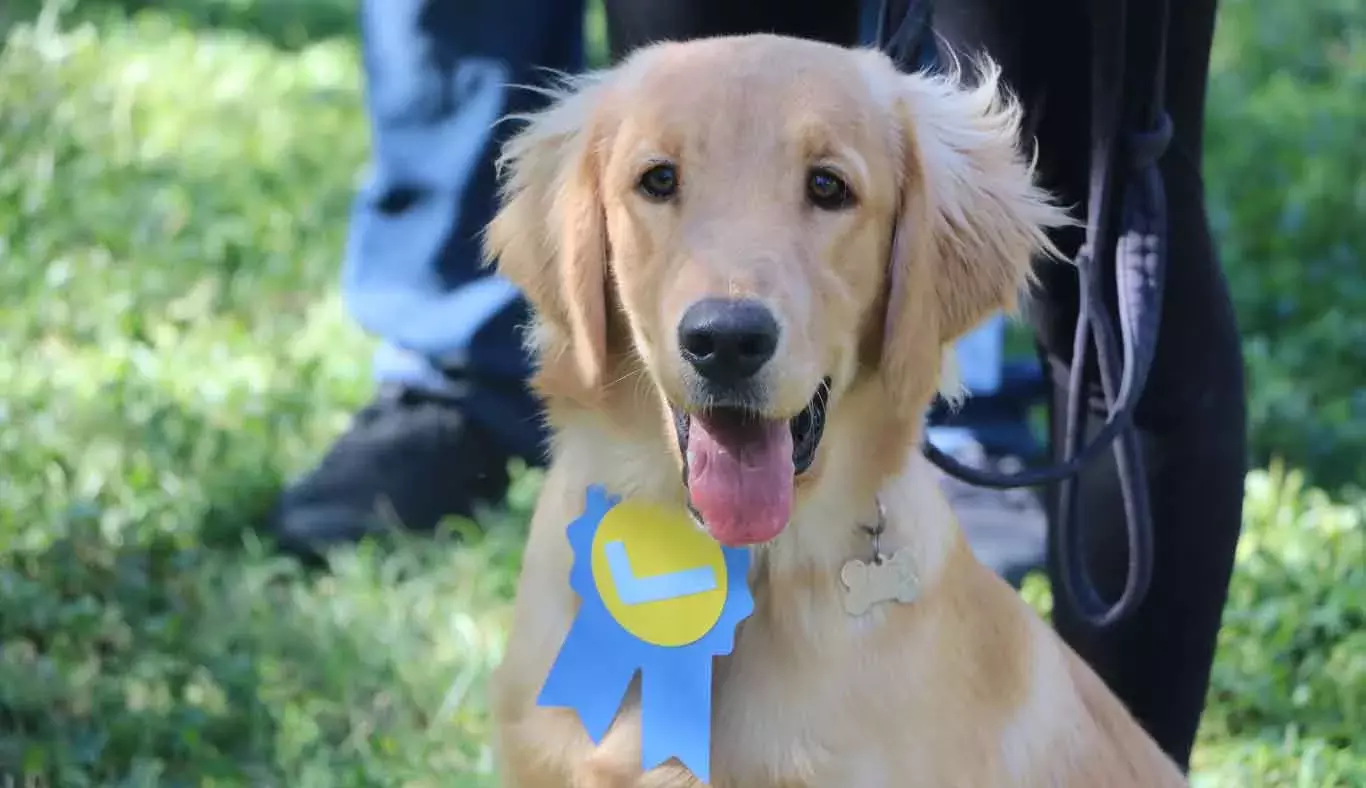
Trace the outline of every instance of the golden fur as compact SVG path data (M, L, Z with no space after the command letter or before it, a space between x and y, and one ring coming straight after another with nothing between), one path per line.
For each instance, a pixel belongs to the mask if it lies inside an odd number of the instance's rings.
M603 484L614 493L682 506L685 498L669 406L683 398L675 326L689 303L709 295L762 298L783 327L782 347L770 367L770 418L796 415L826 374L832 378L828 422L815 464L797 480L795 513L785 532L753 552L754 615L739 628L734 654L716 661L711 785L719 788L926 786L1182 786L1185 780L1105 686L1005 584L973 558L927 464L915 449L925 411L943 378L949 344L994 310L1013 308L1035 255L1052 253L1045 230L1070 221L1032 182L1032 166L1018 151L1019 108L999 90L996 68L986 65L972 87L950 76L903 75L879 53L762 35L664 44L644 49L610 71L574 80L508 145L504 202L486 237L489 257L527 295L537 317L528 337L541 362L534 383L545 400L554 453L527 544L509 644L492 686L503 784L517 788L660 788L698 784L675 760L642 775L635 687L601 747L592 745L573 711L535 707L536 696L576 611L565 526L580 511L588 484ZM857 526L872 521L879 497L887 511L886 551L909 550L920 581L920 598L851 617L841 605L840 567L870 548ZM819 164L845 176L858 199L850 210L821 213L803 201L805 173ZM679 163L680 197L667 205L643 200L634 188L642 170L661 157Z

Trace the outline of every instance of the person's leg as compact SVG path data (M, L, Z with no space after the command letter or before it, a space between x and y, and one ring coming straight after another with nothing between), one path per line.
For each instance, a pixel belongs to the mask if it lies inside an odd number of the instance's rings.
M711 36L771 33L818 40L846 46L854 46L860 43L861 4L856 0L653 0L649 2L634 0L605 0L612 57L614 61L635 48L659 40L681 40Z
M1160 163L1169 208L1169 265L1156 357L1135 421L1143 444L1155 526L1153 579L1147 598L1132 617L1107 630L1094 632L1059 605L1053 610L1056 629L1098 672L1181 767L1187 766L1203 706L1240 525L1245 465L1245 396L1240 346L1231 302L1209 233L1201 174L1204 97L1215 8L1214 0L1172 3L1167 46L1167 107L1176 129L1173 144ZM1039 163L1044 182L1067 203L1085 206L1088 177L1090 90L1089 14L1083 0L1056 0L1032 5L1021 28L1020 88L1031 99L1046 95L1038 125ZM1114 460L1108 455L1082 474L1082 527L1086 529L1093 578L1109 599L1117 597L1126 572L1125 520ZM1042 287L1029 312L1055 380L1054 447L1061 444L1061 412L1077 312L1077 274L1067 266L1044 264L1038 267ZM1082 234L1073 231L1058 238L1067 254L1075 254ZM1056 551L1051 551L1050 572L1057 583Z
M1229 295L1214 255L1204 214L1200 166L1203 97L1214 8L1213 0L1173 5L1169 45L1168 100L1177 138L1162 164L1172 219L1170 277L1155 366L1136 420L1144 439L1157 532L1154 579L1147 601L1133 618L1106 632L1087 632L1061 608L1054 611L1059 633L1091 663L1175 760L1187 764L1203 701L1240 523L1245 434L1241 356ZM1001 0L945 0L938 15L970 49L983 44L1004 66L1011 83L1032 109L1044 182L1067 203L1085 206L1088 177L1090 67L1088 9L1077 0L1022 5ZM649 40L762 30L810 35L843 44L858 33L858 5L833 3L825 10L809 4L661 3L609 2L609 27L615 16L614 47L617 51ZM1096 555L1094 572L1113 590L1123 580L1123 515L1113 463L1100 463L1083 476L1084 508ZM1076 272L1060 264L1042 265L1043 291L1030 310L1036 332L1061 385L1065 380L1076 313ZM1056 238L1073 255L1083 235L1072 231Z
M1215 259L1204 214L1200 166L1203 99L1214 7L1213 0L1173 5L1169 48L1168 104L1177 130L1173 148L1162 163L1172 220L1170 277L1155 366L1136 420L1145 440L1157 532L1154 579L1147 601L1134 617L1107 632L1087 632L1062 609L1054 611L1059 633L1091 663L1175 760L1186 765L1202 705L1240 522L1245 434L1241 355L1227 288ZM1010 81L1034 112L1043 181L1067 203L1085 206L1087 184L1090 76L1088 10L1076 0L1024 5L997 0L970 2L945 2L940 17L964 32L959 41L986 46L1005 66ZM654 39L758 30L806 34L843 44L858 33L858 4L740 4L724 2L635 4L609 1L609 27L615 14L614 48L618 51ZM1113 588L1123 579L1123 515L1112 463L1100 463L1083 476L1084 507L1097 555L1095 572ZM1051 263L1040 267L1044 290L1031 309L1032 322L1060 382L1065 380L1077 307L1075 270ZM1074 255L1082 233L1060 233L1057 242Z
M482 269L478 236L494 209L496 180L493 161L511 126L497 123L504 115L531 109L541 97L509 86L541 83L546 68L569 72L582 68L582 0L504 0L496 4L466 0L362 0L361 21L373 146L373 167L354 204L343 277L346 304L357 322L384 341L374 361L379 394L312 472L284 492L276 513L276 532L285 547L306 554L333 542L355 539L390 519L417 530L431 528L443 515L469 515L476 501L500 499L507 485L506 464L515 455L537 463L542 453L539 410L525 383L529 368L518 334L526 306L512 285Z

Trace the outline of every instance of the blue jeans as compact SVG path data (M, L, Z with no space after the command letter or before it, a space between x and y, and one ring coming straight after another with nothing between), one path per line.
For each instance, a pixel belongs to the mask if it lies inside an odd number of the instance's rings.
M525 305L512 284L480 267L479 234L495 208L496 184L493 161L511 126L497 123L506 114L534 109L541 100L534 92L511 86L540 84L545 68L572 73L583 68L583 0L363 0L361 22L373 155L369 176L355 199L343 273L343 292L348 310L362 327L383 340L374 360L375 378L455 400L466 414L502 442L509 454L540 460L543 436L536 402L525 385L530 369L517 330L526 320ZM1000 321L967 338L958 353L962 374L973 393L989 393L1000 383Z

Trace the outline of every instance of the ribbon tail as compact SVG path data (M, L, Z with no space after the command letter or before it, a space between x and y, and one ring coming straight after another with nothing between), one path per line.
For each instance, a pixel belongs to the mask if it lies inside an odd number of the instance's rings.
M636 670L635 664L622 658L623 648L604 647L602 633L587 631L591 628L581 616L575 620L551 668L537 700L537 706L571 708L576 712L593 742L599 744L610 728Z
M660 659L641 671L641 695L642 769L649 770L676 756L702 783L709 783L711 739L712 655L681 650L667 659Z

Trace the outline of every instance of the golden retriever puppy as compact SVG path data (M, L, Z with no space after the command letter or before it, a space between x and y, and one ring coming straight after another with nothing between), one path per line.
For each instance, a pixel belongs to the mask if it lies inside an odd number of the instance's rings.
M689 512L715 543L747 551L754 611L736 630L733 651L713 661L709 784L718 788L949 786L1165 786L1185 779L1092 671L999 579L975 560L917 445L925 412L946 376L944 356L951 343L994 310L1013 308L1035 255L1053 253L1045 231L1070 221L1032 181L1032 165L1019 149L1019 109L998 87L997 69L987 64L975 81L899 73L881 53L758 34L656 45L605 72L572 81L506 147L504 200L485 237L489 258L527 295L536 317L528 335L540 362L535 379L553 434L553 455L529 535L509 642L492 687L501 779L514 788L690 787L702 783L680 759L643 764L638 680L598 744L572 709L538 706L537 698L581 605L569 579L576 558L565 531L585 509L585 490L596 485L623 499ZM906 583L879 592L851 586L876 550Z

